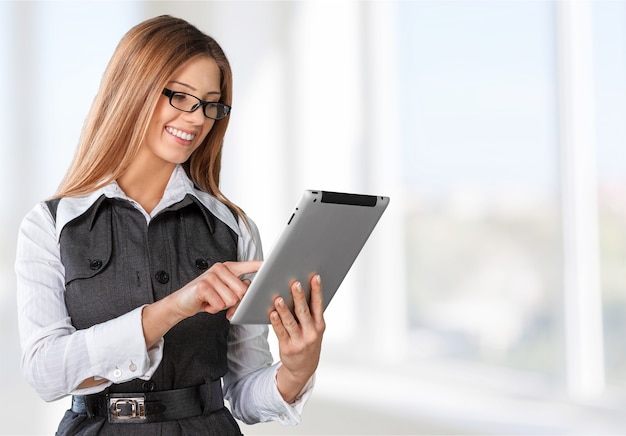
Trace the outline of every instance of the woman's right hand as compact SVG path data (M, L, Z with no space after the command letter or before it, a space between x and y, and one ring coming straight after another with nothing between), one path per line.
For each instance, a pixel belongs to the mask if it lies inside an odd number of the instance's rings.
M234 262L216 263L201 275L171 295L177 310L181 317L186 318L202 311L214 314L227 309L227 318L231 317L250 284L249 280L240 280L241 275L256 273L263 261L248 261L246 262Z
M232 262L216 263L212 267L177 291L162 299L144 307L142 314L142 323L147 349L155 344L175 325L184 319L202 311L214 314L227 309L226 317L230 319L246 291L249 285L249 280L242 280L240 276L257 272L263 261L247 261L245 262Z

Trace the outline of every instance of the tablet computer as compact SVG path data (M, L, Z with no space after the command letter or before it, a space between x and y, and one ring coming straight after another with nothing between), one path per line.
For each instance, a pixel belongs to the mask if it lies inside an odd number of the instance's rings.
M282 296L293 312L293 299L291 295L291 284L296 280L301 282L306 294L307 300L310 301L310 281L314 274L320 274L322 280L324 309L328 306L389 203L389 197L324 191L306 190L298 203L270 253L255 276L231 319L231 324L269 324L269 314L274 308L273 302L277 296Z

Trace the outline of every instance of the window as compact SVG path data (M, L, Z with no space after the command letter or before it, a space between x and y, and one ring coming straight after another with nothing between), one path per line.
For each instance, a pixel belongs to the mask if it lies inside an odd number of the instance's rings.
M626 345L623 340L623 333L626 329L626 211L624 200L626 196L626 162L623 158L626 133L626 43L626 5L621 2L593 2L595 86L596 104L596 139L598 158L598 195L602 291L604 320L606 368L607 384L626 388Z
M423 341L432 345L424 351L435 356L460 358L536 371L555 376L560 372L563 334L560 307L562 294L557 101L553 3L541 2L464 3L460 2L408 2L399 4L401 89L405 90L402 125L404 176L410 199L406 221L409 309L409 318L416 350L424 350Z

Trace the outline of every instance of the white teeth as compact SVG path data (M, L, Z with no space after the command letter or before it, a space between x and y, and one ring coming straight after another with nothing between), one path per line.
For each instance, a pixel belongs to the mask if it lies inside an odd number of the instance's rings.
M191 134L180 131L180 130L169 127L166 127L166 130L171 134L185 140L191 141L191 140L196 136Z

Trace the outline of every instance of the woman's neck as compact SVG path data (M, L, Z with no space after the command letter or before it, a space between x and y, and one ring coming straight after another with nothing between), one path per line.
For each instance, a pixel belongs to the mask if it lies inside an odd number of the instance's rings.
M138 202L149 215L162 198L166 187L175 168L175 164L162 162L162 165L139 165L136 159L117 180L117 183L127 196Z

